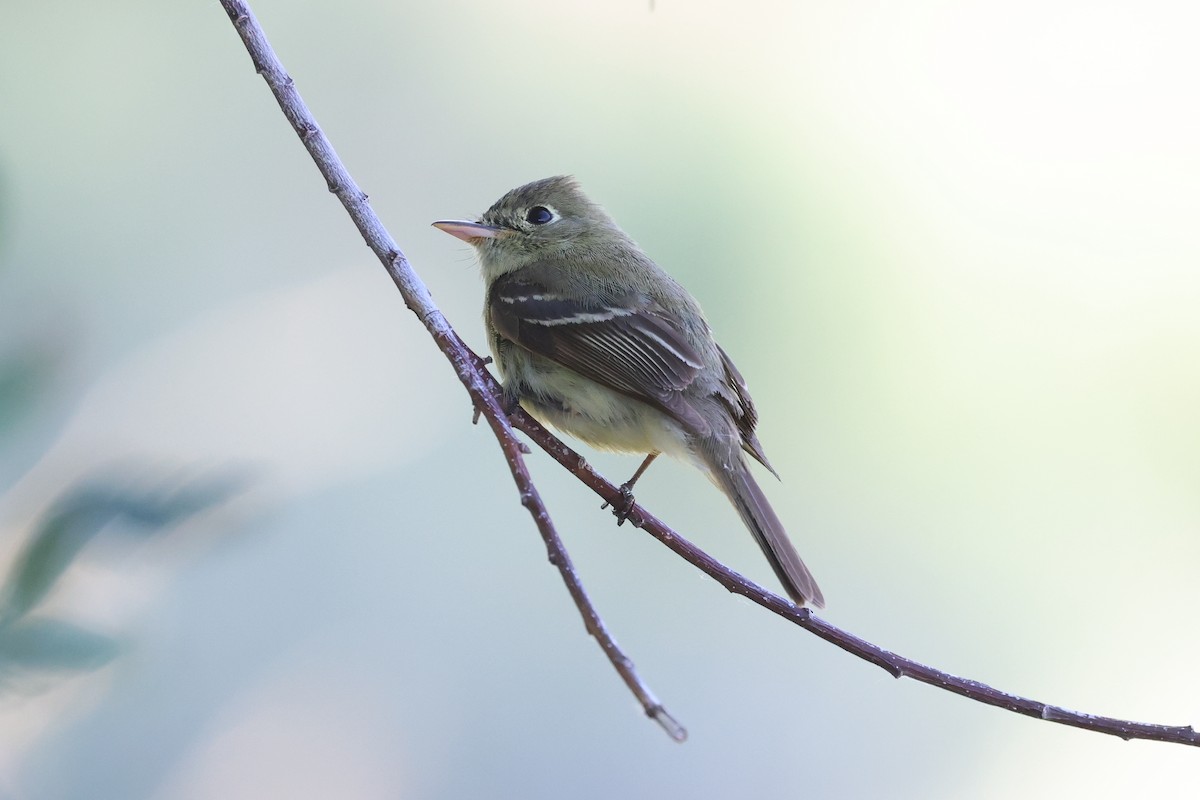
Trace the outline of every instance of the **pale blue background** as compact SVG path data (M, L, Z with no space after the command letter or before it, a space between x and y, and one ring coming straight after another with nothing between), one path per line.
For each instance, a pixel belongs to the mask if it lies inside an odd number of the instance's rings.
M580 623L485 429L470 427L466 396L318 176L215 3L8 3L0 44L0 358L35 354L45 374L0 443L0 565L8 565L46 507L73 481L119 461L155 481L163 469L248 464L258 477L236 500L134 549L89 548L49 599L53 612L121 639L126 651L105 669L4 691L0 709L0 795L18 798L561 798L761 796L935 798L1194 796L1199 754L1179 746L1121 741L1007 714L887 675L729 595L637 531L614 527L596 499L539 454L530 459L538 484L606 621L692 739L681 748L645 720ZM1194 4L757 2L298 3L263 0L253 7L318 119L455 326L479 348L481 288L470 250L427 223L480 212L512 185L570 171L660 263L694 290L759 401L763 441L785 481L766 488L824 588L835 624L935 666L1068 707L1162 723L1200 722L1195 584L1200 558L1200 114ZM770 572L726 503L685 466L656 465L638 498L716 556L772 586ZM593 456L611 478L624 479L637 459Z

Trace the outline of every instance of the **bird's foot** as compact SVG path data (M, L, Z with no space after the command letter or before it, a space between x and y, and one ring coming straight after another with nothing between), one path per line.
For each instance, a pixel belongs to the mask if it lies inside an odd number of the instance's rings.
M618 526L622 526L632 513L636 505L635 499L632 490L633 481L622 484L619 488L619 499L612 503L606 501L601 507L601 509L612 507L614 516L616 517Z

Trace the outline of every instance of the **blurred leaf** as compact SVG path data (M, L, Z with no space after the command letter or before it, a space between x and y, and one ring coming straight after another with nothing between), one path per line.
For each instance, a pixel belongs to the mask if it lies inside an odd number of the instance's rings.
M225 473L214 477L196 479L168 489L141 490L86 483L67 493L49 512L17 559L7 586L5 601L0 609L0 626L24 615L43 599L85 545L112 521L125 521L137 524L143 533L159 533L189 516L216 505L238 491L245 482L244 474Z
M34 407L34 403L63 360L58 350L42 343L43 346L30 345L0 361L0 434L14 425L26 412Z
M0 612L0 624L22 616L41 600L84 545L111 519L112 513L101 508L89 508L76 502L59 502L59 508L48 515L18 558L9 581L6 602Z
M147 489L139 493L130 489L119 491L102 487L93 490L94 504L109 509L114 516L120 516L124 521L138 525L149 532L155 532L222 503L243 489L250 479L246 471L227 469L215 474L203 477L195 477L171 488Z
M121 644L111 637L90 631L60 620L36 618L25 619L10 625L0 626L0 676L22 671L53 672L76 672L95 669L113 660L121 650Z

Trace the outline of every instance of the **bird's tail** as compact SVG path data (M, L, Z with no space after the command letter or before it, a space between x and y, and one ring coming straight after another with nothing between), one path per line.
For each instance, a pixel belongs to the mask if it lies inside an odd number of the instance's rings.
M809 604L819 608L824 607L824 598L815 580L792 544L782 524L751 474L745 462L738 453L731 459L734 463L707 465L710 477L732 502L764 553L789 596L799 605Z

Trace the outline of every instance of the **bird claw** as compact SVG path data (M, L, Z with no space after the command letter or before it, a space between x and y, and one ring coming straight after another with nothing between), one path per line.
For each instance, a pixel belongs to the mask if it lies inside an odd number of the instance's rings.
M616 517L618 526L623 525L632 513L636 505L631 483L626 483L619 486L620 499L613 503L605 502L601 507L601 509L612 507L614 516Z

